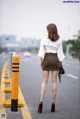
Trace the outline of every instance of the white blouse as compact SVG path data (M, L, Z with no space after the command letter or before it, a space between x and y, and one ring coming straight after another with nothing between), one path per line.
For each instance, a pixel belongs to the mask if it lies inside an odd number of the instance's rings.
M49 36L44 36L41 40L39 52L38 51L38 56L44 59L45 53L57 53L57 54L59 61L63 62L61 61L63 61L65 57L63 52L62 41L60 39L54 42L51 41L48 37Z

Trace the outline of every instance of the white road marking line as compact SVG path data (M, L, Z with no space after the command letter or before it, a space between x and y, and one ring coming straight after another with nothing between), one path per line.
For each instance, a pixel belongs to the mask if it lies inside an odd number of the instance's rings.
M78 79L78 77L70 74L67 74L67 76L77 79Z

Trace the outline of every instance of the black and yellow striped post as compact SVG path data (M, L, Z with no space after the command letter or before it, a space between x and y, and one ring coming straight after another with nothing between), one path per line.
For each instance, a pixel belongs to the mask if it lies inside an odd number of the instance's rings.
M19 77L19 69L20 57L16 55L17 56L12 56L12 89L11 102L11 111L18 111L18 91Z

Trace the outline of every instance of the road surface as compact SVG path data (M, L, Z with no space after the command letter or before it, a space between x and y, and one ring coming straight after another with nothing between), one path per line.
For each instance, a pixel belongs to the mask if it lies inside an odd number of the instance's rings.
M58 86L56 102L56 111L57 112L53 113L50 112L52 100L51 99L51 94L52 96L51 89L51 80L49 75L49 80L47 86L45 95L44 99L43 108L43 113L41 114L38 113L37 110L40 98L40 88L42 80L42 71L39 64L39 58L35 55L31 55L31 57L27 57L21 56L20 59L20 75L19 84L24 98L29 111L32 118L33 119L79 119L80 117L80 64L78 60L69 60L65 59L64 63L63 61L64 68L66 72L66 74L62 76L62 81L60 84L58 78L57 80ZM12 109L3 107L4 108L5 108L7 116L6 119L27 119L22 115L22 111L19 107L18 112L11 112L11 110ZM11 64L10 60L10 56L8 56L0 55L0 77L1 77L2 69L4 62L8 61L9 67L9 72L11 71L10 68L10 64ZM5 98L7 99L10 98L10 94L6 94ZM26 110L25 113L26 114L27 114ZM1 78L0 79L1 81Z

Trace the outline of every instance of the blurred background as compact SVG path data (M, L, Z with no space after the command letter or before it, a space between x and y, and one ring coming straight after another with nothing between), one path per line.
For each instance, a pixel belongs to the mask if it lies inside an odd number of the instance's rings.
M20 78L19 83L24 96L33 119L53 119L53 115L55 119L79 119L80 117L80 0L0 0L0 90L2 90L2 94L0 91L0 97L3 93L4 96L2 84L3 86L3 82L1 83L3 77L1 77L2 75L3 67L6 61L8 62L9 78L11 82L12 76L12 55L18 54L20 57ZM40 94L40 88L42 80L42 72L39 61L40 60L38 56L37 55L39 49L40 43L41 38L45 35L47 35L47 33L46 26L50 23L54 23L57 25L59 36L60 34L60 39L62 40L64 53L66 57L64 61L63 62L63 66L65 70L65 74L61 76L61 84L60 84L58 79L58 95L56 103L56 111L57 113L52 114L51 112L50 114L51 94L51 80L48 81L47 90L46 90L43 113L40 116L37 112L37 107L39 102ZM17 114L11 113L11 112L10 108L6 108L7 112L7 119L23 119L22 114L20 109ZM11 95L7 94L4 99L9 99ZM2 104L0 103L0 108L4 110L3 103ZM26 109L24 105L25 114L26 117L28 111Z
M19 54L23 54L24 56L29 55L31 54L29 53L33 53L37 54L39 47L40 41L43 36L47 34L46 27L49 23L54 23L57 25L58 29L58 31L63 42L63 47L66 57L71 58L75 58L80 59L80 13L80 4L78 3L71 3L65 2L62 0L20 0L0 0L0 53L4 53L15 52Z

